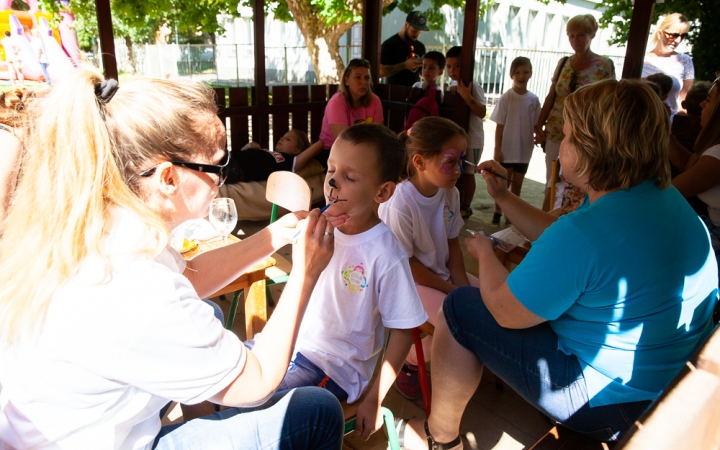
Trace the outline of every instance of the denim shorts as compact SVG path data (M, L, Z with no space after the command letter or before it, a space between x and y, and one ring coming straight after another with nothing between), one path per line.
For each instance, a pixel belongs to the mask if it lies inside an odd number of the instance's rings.
M478 288L462 287L450 292L443 305L443 312L450 331L457 342L469 351L473 352L486 367L502 379L531 404L555 421L587 437L602 441L613 441L618 439L619 435L628 429L650 404L650 400L627 403L590 407L585 380L577 357L558 350L558 337L547 322L527 329L506 329L499 326L482 301Z
M348 394L333 380L324 373L324 371L298 352L295 357L291 362L285 377L277 389L278 392L304 386L315 386L323 388L327 390L335 396L341 402L347 400Z

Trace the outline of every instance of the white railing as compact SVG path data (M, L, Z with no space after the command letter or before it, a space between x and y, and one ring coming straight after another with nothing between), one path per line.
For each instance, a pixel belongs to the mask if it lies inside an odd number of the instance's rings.
M254 84L254 67L255 63L253 46L248 44L196 45L181 45L170 44L135 46L134 51L137 73L151 77L181 77L221 86L246 86ZM560 58L568 54L563 52L492 47L476 48L474 78L484 88L490 105L512 86L509 71L511 61L518 56L528 57L533 64L533 74L527 88L543 100L549 89L553 73ZM285 46L281 47L265 47L266 80L269 85L282 84L316 84L315 74L306 46ZM361 51L359 46L341 46L341 57L346 62ZM608 55L613 59L618 78L622 72L624 56ZM116 42L119 56L128 57L123 42ZM428 46L427 51L435 50L445 54L448 47ZM119 67L124 67L125 62L119 59ZM444 79L441 84L443 88L448 81Z

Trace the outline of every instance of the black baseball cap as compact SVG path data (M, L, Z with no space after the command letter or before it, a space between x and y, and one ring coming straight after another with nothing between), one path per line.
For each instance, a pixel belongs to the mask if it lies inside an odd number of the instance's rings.
M415 29L425 31L429 31L427 24L427 20L426 16L419 11L414 11L409 13L406 19L406 22Z

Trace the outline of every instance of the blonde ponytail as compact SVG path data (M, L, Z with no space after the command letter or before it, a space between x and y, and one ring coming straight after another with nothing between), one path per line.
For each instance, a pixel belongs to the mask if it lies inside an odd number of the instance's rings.
M17 188L5 220L0 229L0 340L10 345L40 329L54 293L74 275L85 258L95 255L108 262L100 246L112 223L111 215L115 206L132 211L145 220L152 237L149 247L135 250L157 255L167 244L167 225L159 213L148 208L143 202L141 189L135 184L130 187L138 166L149 160L195 152L193 142L200 140L201 132L194 130L199 118L215 111L211 91L204 87L190 86L162 80L141 80L121 87L109 104L100 103L95 95L95 87L104 80L95 70L82 69L76 71L52 89L48 96L33 102L30 113L34 120L29 130ZM164 101L187 88L191 94ZM180 116L171 109L175 103L182 103Z

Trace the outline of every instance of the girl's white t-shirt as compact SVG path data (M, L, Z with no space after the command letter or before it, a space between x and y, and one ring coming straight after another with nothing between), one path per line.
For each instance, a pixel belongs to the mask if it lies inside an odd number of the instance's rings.
M448 268L449 252L448 240L458 237L464 223L460 215L460 202L458 188L441 189L432 197L424 197L410 181L404 181L397 185L395 192L388 202L380 204L379 216L389 227L409 257L414 257L425 267L444 280L450 281L450 273Z
M715 226L720 226L720 184L718 184L702 193L698 194L698 198L708 206L708 214L711 221ZM704 151L702 156L709 156L720 160L720 145L715 145Z
M504 125L501 149L504 163L529 163L533 152L534 142L534 127L540 112L540 103L538 97L533 93L529 91L521 95L510 89L501 96L492 113L490 119L500 125Z
M89 257L83 262L77 275L54 293L41 333L35 342L29 341L10 349L0 347L0 439L12 448L133 449L150 449L161 427L160 410L171 400L194 405L208 399L229 385L244 369L247 353L239 339L215 318L213 309L199 299L192 285L181 273L185 266L180 254L167 248L156 259L147 254L130 253L129 249L141 248L148 237L147 228L139 217L128 211L118 210L114 212L115 221L105 247L110 258L110 270L106 272L102 259Z

